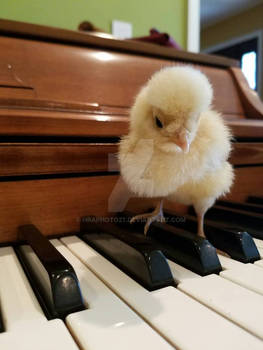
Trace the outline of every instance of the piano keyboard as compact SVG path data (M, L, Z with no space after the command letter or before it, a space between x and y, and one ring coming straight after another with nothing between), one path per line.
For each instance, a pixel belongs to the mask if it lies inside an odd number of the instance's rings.
M54 350L59 348L67 350L77 350L78 348L74 340L61 320L55 319L48 322L34 294L12 247L5 247L0 249L0 310L3 327L0 337L0 346L1 350L12 350L16 349L29 350L38 349L45 350L50 349Z
M74 350L78 349L77 342L81 349L101 350L106 348L123 349L133 349L138 348L143 344L157 350L172 350L171 345L145 322L110 290L57 239L51 242L74 267L78 275L86 309L79 312L74 312L66 317L65 323L57 319L48 321L37 300L12 247L0 248L0 295L1 307L0 311L3 322L3 328L0 334L0 350L12 350L16 349L29 350L41 349L50 350L56 349ZM31 248L27 246L23 246L24 253L30 255L33 262L36 258Z
M263 315L263 240L255 237L253 243L258 250L260 256L246 263L218 253L220 272L203 274L196 272L195 268L187 268L179 263L164 257L158 249L158 242L142 235L138 242L136 236L132 232L117 230L110 240L109 238L114 227L109 225L108 235L103 234L103 226L97 226L98 232L94 233L92 228L90 233L80 231L80 236L70 236L48 241L33 225L22 228L26 244L0 248L0 349L11 350L18 348L23 350L48 349L82 349L87 350L148 348L162 350L178 349L183 350L203 350L207 349L222 350L245 349L255 350L263 348L263 325L260 321ZM117 259L110 256L115 253L109 248L105 250L106 245L122 248ZM56 288L52 279L54 274L57 280L64 276L62 280L65 288ZM251 242L246 239L242 243L251 246ZM201 250L203 246L200 241L198 246ZM48 296L47 303L42 301ZM57 309L62 305L65 309ZM51 268L55 263L56 269ZM259 238L260 233L254 235ZM161 278L163 273L164 284ZM106 239L105 244L100 244ZM134 273L136 266L138 271Z
M97 350L108 348L121 349L132 349L145 346L155 349L170 349L175 348L188 350L215 349L262 349L263 327L259 321L263 314L263 275L262 260L254 264L244 264L223 256L219 257L224 270L218 275L213 274L203 277L171 261L169 263L174 278L178 284L177 288L169 286L150 292L133 280L78 237L72 236L50 241L54 246L68 261L74 268L79 280L86 310L70 313L65 320L47 320L34 294L12 247L0 248L0 277L1 315L4 328L0 334L0 348L8 350L17 348L26 350L37 349L75 349L79 348ZM257 246L263 245L262 241L256 240ZM27 249L31 255L35 253Z

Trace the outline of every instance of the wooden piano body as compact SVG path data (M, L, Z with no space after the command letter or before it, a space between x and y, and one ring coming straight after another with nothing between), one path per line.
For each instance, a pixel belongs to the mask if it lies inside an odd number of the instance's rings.
M0 27L0 243L17 240L17 226L33 222L45 235L57 235L79 231L79 217L87 214L108 215L108 199L119 177L116 156L118 138L127 132L128 128L129 109L137 92L153 73L163 67L178 64L190 64L196 66L208 76L214 87L214 107L223 114L235 137L231 159L235 166L236 180L229 198L243 202L248 195L263 195L263 106L256 93L249 88L236 62L228 59L200 54L194 54L137 42L112 40L76 32L9 21L1 20ZM138 208L149 207L149 201L134 198L130 201L129 206Z

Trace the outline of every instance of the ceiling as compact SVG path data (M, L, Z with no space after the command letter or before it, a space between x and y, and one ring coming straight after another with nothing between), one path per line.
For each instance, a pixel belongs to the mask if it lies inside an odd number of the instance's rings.
M256 6L260 4L263 4L263 0L200 0L200 14L201 26L202 28L207 27L223 20L234 15L247 10L248 9Z

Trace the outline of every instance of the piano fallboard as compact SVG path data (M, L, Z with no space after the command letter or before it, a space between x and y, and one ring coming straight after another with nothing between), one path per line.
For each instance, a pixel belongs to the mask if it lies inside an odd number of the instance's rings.
M206 74L212 83L215 91L213 105L221 113L232 130L235 137L231 161L235 166L236 180L229 198L242 201L249 195L262 194L263 136L263 106L256 93L249 89L236 61L220 57L186 52L139 42L114 40L77 32L4 20L0 20L0 125L0 242L13 241L17 239L17 226L33 222L47 235L59 234L76 231L79 218L89 212L98 215L108 215L108 199L119 177L119 168L116 156L119 138L128 131L129 110L140 88L154 72L165 66L190 64L198 68ZM128 204L129 208L143 209L153 203L148 200L131 198ZM181 205L175 208L186 211Z

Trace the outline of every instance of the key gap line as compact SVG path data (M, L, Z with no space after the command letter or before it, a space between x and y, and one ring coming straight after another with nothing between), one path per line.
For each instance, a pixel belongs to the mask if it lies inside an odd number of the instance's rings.
M242 329L251 335L255 337L261 341L262 343L262 338L257 335L243 326L227 317L226 315L222 314L219 312L215 310L210 306L209 306L202 301L197 299L197 298L193 296L185 291L181 289L180 290L180 285L184 283L179 283L177 287L180 291L194 300L198 302L204 306L208 309L217 314L225 319L229 321L236 326ZM221 276L220 278L222 278Z
M98 274L97 275L96 271L89 266L86 265L82 258L81 258L63 242L60 239L60 241L66 248L70 250L70 252L86 266L103 284L108 288L126 305L141 319L158 334L164 339L174 348L177 350L184 350L176 344L172 343L167 337L154 326L139 312L128 302L113 288L112 289L111 285ZM145 289L144 287L140 286L140 287ZM114 264L112 265L117 268ZM127 275L130 279L131 277Z

